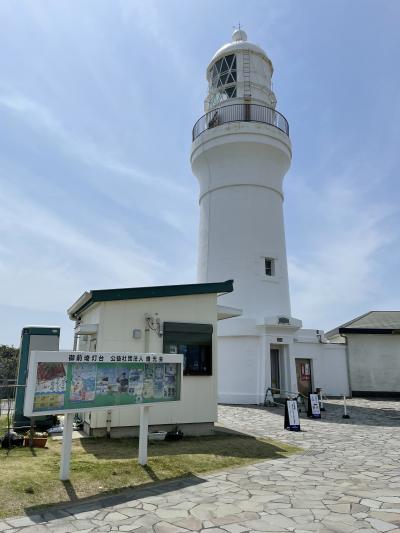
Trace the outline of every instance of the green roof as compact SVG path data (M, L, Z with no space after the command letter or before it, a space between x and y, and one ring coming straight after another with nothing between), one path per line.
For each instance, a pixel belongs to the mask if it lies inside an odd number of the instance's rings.
M43 335L55 335L60 336L60 327L56 326L35 325L33 326L25 326L22 331L22 334Z
M229 293L233 291L233 280L228 280L224 282L177 285L170 285L146 287L92 290L83 294L68 310L69 318L74 318L94 303L99 302L125 300L150 298L171 297L204 294L213 294Z

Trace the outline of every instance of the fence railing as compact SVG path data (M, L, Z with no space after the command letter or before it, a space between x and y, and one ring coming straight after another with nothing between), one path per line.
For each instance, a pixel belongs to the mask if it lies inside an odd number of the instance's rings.
M280 113L274 109L256 104L246 104L234 104L220 107L209 112L202 116L195 124L193 128L192 135L193 142L201 133L207 130L231 122L259 122L274 126L289 136L289 124L285 117Z

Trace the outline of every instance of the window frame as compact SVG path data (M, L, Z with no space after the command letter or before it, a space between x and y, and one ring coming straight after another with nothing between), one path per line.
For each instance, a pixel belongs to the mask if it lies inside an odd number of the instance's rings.
M275 275L276 270L275 259L270 257L264 257L264 272L265 276L270 277L274 277ZM271 263L270 264L269 267L267 266L267 262Z
M209 84L209 96L208 101L210 106L214 107L220 103L237 97L237 58L236 54L229 54L222 57L215 62L210 69L208 78Z
M184 356L183 376L213 376L213 328L212 324L184 323L164 322L163 327L163 353L180 353L179 346L185 346L186 348L195 347L199 348L199 352L197 361L201 364L203 358L206 357L205 370L200 368L198 371L194 371L192 366L189 370L185 364L186 360ZM171 352L171 346L176 346L176 351Z

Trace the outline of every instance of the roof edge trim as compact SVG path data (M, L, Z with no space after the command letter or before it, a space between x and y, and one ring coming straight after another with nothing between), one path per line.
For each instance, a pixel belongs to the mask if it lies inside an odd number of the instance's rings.
M233 280L228 280L223 282L176 285L170 285L146 287L94 290L84 293L67 311L70 319L74 320L78 314L82 312L91 305L96 302L114 301L135 299L154 298L180 296L185 296L201 294L223 294L233 292Z

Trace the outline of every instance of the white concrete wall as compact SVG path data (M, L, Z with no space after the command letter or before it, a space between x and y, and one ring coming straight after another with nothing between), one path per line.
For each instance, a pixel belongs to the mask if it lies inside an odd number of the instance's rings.
M400 337L396 335L366 334L355 334L357 335L347 334L348 344L351 380L352 391L389 392L400 392Z
M311 359L312 373L312 384L314 389L318 387L322 388L325 394L329 396L339 396L344 394L348 395L349 391L346 356L346 347L342 344L327 344L316 342L294 342L291 349L291 355L292 363L291 367L292 379L293 384L296 384L296 374L294 360L297 358L304 358Z
M255 404L259 402L259 381L261 357L261 341L260 337L254 336L234 336L230 337L218 337L218 401L222 403L245 404Z
M100 324L101 318L102 304L97 303L92 306L85 312L84 317L81 324ZM78 338L78 350L83 351L88 351L92 349L91 342L90 344L91 339L95 338L97 336L83 335L79 335Z
M192 168L200 184L200 208L198 282L209 282L232 277L235 281L235 291L220 298L221 305L235 306L243 309L243 316L257 318L280 314L290 316L290 304L283 213L282 180L290 164L290 140L276 128L264 124L250 123L236 123L205 131L192 145ZM275 259L276 270L274 277L265 275L264 257Z
M82 320L82 323L89 324L97 324L100 322L101 318L102 305L101 303L97 303L86 310L84 316L84 323Z
M175 404L171 403L154 406L150 410L150 425L213 422L217 420L217 344L216 340L217 322L216 295L212 294L104 302L98 305L99 327L97 337L97 351L144 352L144 319L145 313L153 314L157 312L162 322L187 322L212 324L214 329L213 344L213 376L184 376L182 386L182 402ZM139 406L113 410L111 426L134 426L139 424ZM91 416L91 428L106 427L106 411L92 411ZM151 331L149 352L162 353L163 340ZM93 324L93 313L88 312L83 314L82 323ZM133 339L132 329L142 329L142 339Z
M219 327L223 334L218 337L219 352L218 389L218 399L219 403L246 404L263 403L266 389L271 386L270 348L279 348L281 354L280 361L281 387L283 391L297 392L296 368L295 363L296 358L305 358L311 360L312 372L312 388L321 387L327 396L340 396L344 394L349 395L349 389L345 345L320 343L316 334L315 330L301 330L296 334L296 338L301 340L294 341L293 335L278 333L272 335L268 329L256 328L253 334L247 334L239 328L244 319L234 319L224 324L220 322ZM229 335L230 331L235 322L238 322L238 335ZM276 340L277 336L282 338L283 342L277 344ZM252 328L248 327L249 333Z

